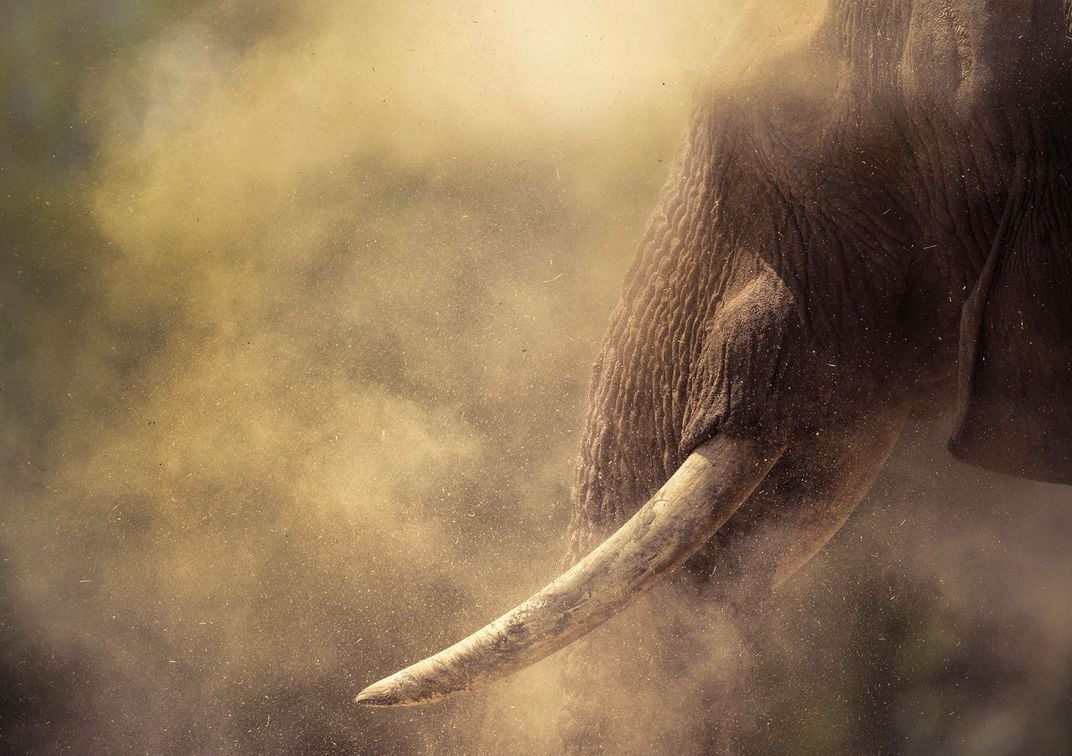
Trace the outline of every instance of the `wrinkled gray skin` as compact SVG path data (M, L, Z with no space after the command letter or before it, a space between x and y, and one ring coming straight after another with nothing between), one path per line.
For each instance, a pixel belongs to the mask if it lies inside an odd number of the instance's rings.
M686 568L698 589L729 605L755 603L827 541L857 504L896 440L906 413L955 401L958 420L949 449L967 462L1017 476L1072 484L1072 51L1066 3L1056 0L831 0L826 20L809 44L746 72L744 80L705 94L630 273L594 371L571 529L574 556L583 555L632 514L701 442L720 432L789 448L757 492ZM572 653L574 699L566 727L568 747L581 752L606 743L613 715L599 698L600 672L589 647ZM672 651L645 649L653 659Z

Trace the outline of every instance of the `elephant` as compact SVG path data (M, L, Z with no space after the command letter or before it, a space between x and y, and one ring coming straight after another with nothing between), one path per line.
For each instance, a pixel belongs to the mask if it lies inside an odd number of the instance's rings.
M956 421L947 449L963 461L1004 475L1072 485L1072 129L1072 4L1067 0L829 0L809 39L700 90L685 140L630 269L593 370L570 525L572 567L528 600L459 643L366 688L356 700L371 707L427 703L517 671L580 639L673 573L704 585L718 601L770 593L818 552L849 518L889 456L908 415L953 405Z

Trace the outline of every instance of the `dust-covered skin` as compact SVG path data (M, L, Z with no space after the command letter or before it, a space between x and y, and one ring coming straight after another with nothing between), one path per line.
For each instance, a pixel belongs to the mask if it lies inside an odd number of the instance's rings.
M699 442L717 432L788 444L789 451L767 481L691 568L718 599L751 609L831 536L862 497L899 431L898 408L926 402L959 374L959 416L949 448L965 460L1009 474L1072 484L1072 189L1066 177L1072 174L1072 51L1065 3L917 2L832 2L811 44L758 66L727 90L704 95L689 138L629 276L595 370L572 527L576 554L618 522ZM615 716L581 691L569 743L576 751L596 748ZM824 499L822 488L862 463L872 470L850 498ZM734 725L713 723L693 741L695 747L736 749ZM882 439L882 424L893 430L871 455L863 438L839 441L847 451L830 455L829 439L861 432ZM715 694L710 705L716 709L732 699Z
M811 45L763 65L730 91L707 94L627 283L596 369L582 465L576 531L607 526L647 497L698 441L720 431L781 442L857 421L861 412L922 396L961 369L961 423L953 447L959 456L1012 474L1072 483L1072 359L1069 238L1070 196L1061 177L1069 174L1070 47L1062 2L1019 4L984 14L981 3L892 3L834 3ZM971 50L945 46L951 23ZM1015 45L1005 39L1009 28L1021 32ZM970 297L963 334L960 318Z

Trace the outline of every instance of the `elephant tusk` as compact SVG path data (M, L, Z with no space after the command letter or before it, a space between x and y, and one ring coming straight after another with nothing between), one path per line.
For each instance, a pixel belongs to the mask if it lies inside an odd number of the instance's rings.
M698 447L663 486L631 519L577 564L526 601L458 643L367 687L355 698L357 703L370 706L400 706L428 703L502 677L542 659L597 628L682 565L696 551L703 546L749 496L785 449L764 447L751 440L720 434Z

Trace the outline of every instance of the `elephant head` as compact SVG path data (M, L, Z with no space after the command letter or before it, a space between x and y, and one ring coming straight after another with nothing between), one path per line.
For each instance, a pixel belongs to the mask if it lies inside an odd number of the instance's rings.
M1072 131L1072 50L1068 6L1060 0L993 2L982 0L831 0L811 40L702 93L685 142L630 271L594 369L571 526L575 566L520 606L453 646L365 689L357 701L374 706L428 702L529 665L587 633L668 574L683 567L714 583L729 600L741 584L772 588L809 559L848 518L884 462L908 414L955 397L958 418L949 449L967 462L1004 473L1072 485Z

